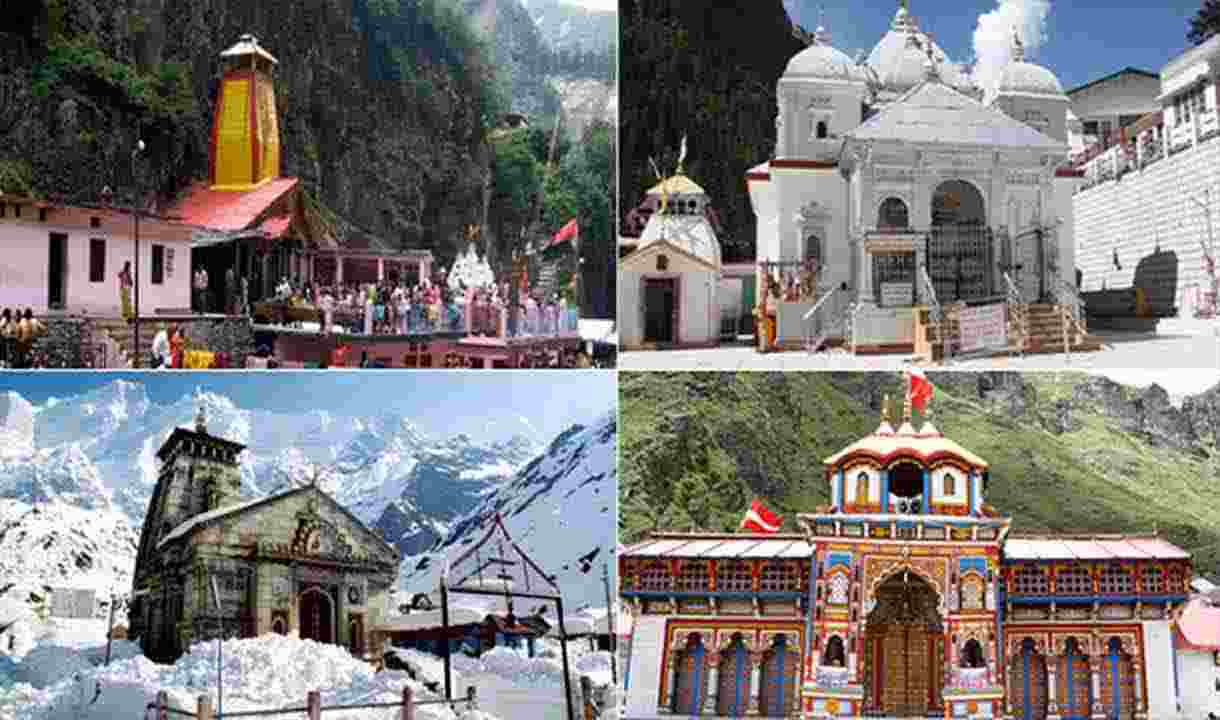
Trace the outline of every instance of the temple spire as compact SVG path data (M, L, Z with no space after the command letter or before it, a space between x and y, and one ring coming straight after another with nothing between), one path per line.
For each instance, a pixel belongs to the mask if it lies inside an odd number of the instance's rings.
M1017 62L1024 62L1025 56L1024 47L1019 34L1015 25L1013 27L1013 43L1011 53L1012 61Z
M204 408L200 405L195 418L195 426L196 432L203 434L207 432L206 419Z
M883 398L881 412L881 419L882 423L889 423L890 402L890 398L888 394L884 394Z

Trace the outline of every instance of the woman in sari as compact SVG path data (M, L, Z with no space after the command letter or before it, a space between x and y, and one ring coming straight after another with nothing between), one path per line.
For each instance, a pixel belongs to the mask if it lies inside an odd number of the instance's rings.
M120 296L121 312L124 319L130 321L135 316L132 307L131 295L133 284L130 261L127 261L118 275Z

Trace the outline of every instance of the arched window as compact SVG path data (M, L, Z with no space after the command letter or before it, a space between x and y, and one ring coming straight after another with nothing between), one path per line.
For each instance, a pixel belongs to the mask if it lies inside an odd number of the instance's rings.
M862 472L858 474L856 483L855 504L868 504L870 497L870 481L868 473Z
M816 131L816 137L819 139L823 139L827 138L828 134L828 129L826 120L821 120L817 122Z
M829 638L826 644L821 663L822 665L832 667L846 667L846 657L842 637L835 635Z
M820 268L822 255L821 250L821 242L819 237L815 235L808 235L805 239L804 258L806 262L812 269Z
M909 215L906 203L899 198L891 197L885 199L880 206L878 216L878 227L893 228L909 228Z
M659 254L656 259L656 268L658 272L663 272L668 271L669 260L666 254Z
M981 668L985 667L985 663L981 646L977 639L970 639L963 645L961 653L961 667L967 669Z
M845 605L849 603L850 587L850 580L845 572L836 572L831 577L828 583L828 595L827 602L832 605Z
M956 478L950 473L945 473L943 476L943 496L952 496L956 495Z
M1093 592L1092 577L1084 567L1070 567L1059 571L1056 575L1056 593L1064 595L1087 595Z

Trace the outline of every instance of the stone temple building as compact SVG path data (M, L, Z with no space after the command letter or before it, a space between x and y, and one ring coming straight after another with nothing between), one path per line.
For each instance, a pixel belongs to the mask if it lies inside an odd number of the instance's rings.
M312 483L257 500L240 497L240 456L245 446L208 433L202 410L193 429L176 428L157 453L161 469L143 526L133 584L133 601L130 611L131 635L139 641L146 656L160 662L171 661L188 650L192 642L215 637L250 637L273 632L347 646L357 658L366 653L370 628L382 619L387 594L397 578L399 552Z

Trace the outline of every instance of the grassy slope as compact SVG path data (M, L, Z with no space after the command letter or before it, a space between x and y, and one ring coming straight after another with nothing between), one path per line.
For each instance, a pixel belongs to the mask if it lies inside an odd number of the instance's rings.
M621 423L622 542L634 542L650 529L732 530L753 495L786 516L786 529L795 529L794 516L830 499L820 460L876 428L878 385L893 398L901 398L903 387L899 374L759 373L620 373ZM1117 430L1114 421L1086 406L1073 407L1074 430L1059 435L1046 429L1040 419L1054 416L1056 400L1071 399L1073 387L1086 379L1082 374L1027 374L1029 404L1016 416L978 397L969 383L950 384L937 388L934 422L944 434L990 461L991 477L985 501L1013 519L1014 532L1149 532L1157 527L1169 540L1194 553L1197 571L1216 576L1220 559L1220 509L1204 481L1209 461L1203 448L1196 453L1150 446L1141 436Z

